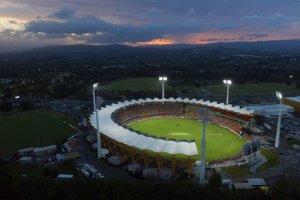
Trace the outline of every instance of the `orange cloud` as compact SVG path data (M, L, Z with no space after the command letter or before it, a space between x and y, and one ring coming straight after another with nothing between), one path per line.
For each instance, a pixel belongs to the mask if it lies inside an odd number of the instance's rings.
M134 46L138 46L151 45L166 45L175 44L176 42L170 39L166 39L162 38L163 39L154 39L150 41L146 42L140 42L134 43Z

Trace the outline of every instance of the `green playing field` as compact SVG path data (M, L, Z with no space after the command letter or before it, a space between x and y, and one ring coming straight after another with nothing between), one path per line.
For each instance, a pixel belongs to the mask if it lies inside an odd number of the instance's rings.
M202 127L202 123L198 121L188 119L176 118L155 118L153 119L142 120L129 125L129 127L142 132L150 135L172 139L185 140L195 140L198 148L198 152L201 152ZM206 128L206 160L209 161L216 160L228 157L242 151L242 146L245 142L241 137L227 129L217 125L213 124L207 123ZM200 155L196 157L200 159ZM183 155L176 155L181 157Z
M41 146L53 144L59 144L73 133L74 134L76 130L74 125L76 125L75 121L68 117L60 113L50 112L37 111L35 112L18 112L4 115L0 115L0 154L4 154L11 153L21 148L36 146Z

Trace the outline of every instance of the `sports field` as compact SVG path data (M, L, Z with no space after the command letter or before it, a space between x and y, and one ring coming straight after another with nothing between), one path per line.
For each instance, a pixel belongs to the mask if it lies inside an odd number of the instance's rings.
M46 112L36 112L20 112L5 114L6 115L0 114L0 150L1 154L11 153L21 148L29 147L34 146L42 146L51 144L62 143L63 139L65 139L72 134L74 134L75 128L74 130L75 121L64 115L60 113Z
M151 119L139 121L129 125L132 128L147 134L155 136L181 140L195 140L198 148L198 152L201 152L202 127L202 123L194 120L178 118L154 118L156 119ZM206 144L207 161L215 160L225 158L233 155L242 151L242 146L245 142L241 137L227 129L213 124L207 124L206 129Z
M300 93L300 89L296 88L295 84L287 85L284 83L263 83L249 82L245 84L238 84L234 82L230 89L230 95L241 95L245 96L258 95L274 95L276 91L280 91L284 92L284 95L296 95ZM203 90L208 92L210 95L221 96L226 95L226 88L221 80L216 80L206 81L206 85L202 87L196 87L189 82L169 79L165 85L166 90L175 90L178 92L185 90L187 94L192 96L199 95ZM134 92L139 91L161 91L161 85L156 77L145 77L143 78L134 78L117 81L103 86L102 89L106 91L130 91ZM196 80L197 83L202 84L202 80Z

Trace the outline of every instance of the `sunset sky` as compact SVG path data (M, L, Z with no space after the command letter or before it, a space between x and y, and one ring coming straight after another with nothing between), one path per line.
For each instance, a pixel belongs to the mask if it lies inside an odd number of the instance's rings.
M220 42L241 41L275 40L282 39L300 39L300 0L187 0L0 0L0 52L6 52L20 50L49 45L80 44L110 44L115 43L133 45L164 44L174 44L179 43L200 44Z

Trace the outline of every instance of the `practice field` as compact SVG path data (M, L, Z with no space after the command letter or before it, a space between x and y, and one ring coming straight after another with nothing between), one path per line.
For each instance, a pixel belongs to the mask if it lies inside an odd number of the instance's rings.
M286 83L256 83L250 82L246 84L238 84L234 82L230 89L230 95L240 95L244 96L259 95L274 95L276 91L284 91L284 95L295 95L299 94L300 89L296 88L294 83L290 85L286 85ZM205 86L201 87L199 86L197 87L190 82L169 79L165 85L166 90L176 90L177 92L181 92L185 89L186 94L193 96L198 95L204 90L208 92L209 94L217 96L221 96L226 95L226 88L221 80L216 80L206 81ZM134 92L139 91L161 91L161 85L156 77L145 77L143 78L134 78L117 81L109 84L103 85L102 89L106 91L130 91ZM202 85L202 80L195 80L194 82Z
M42 146L51 144L62 143L62 140L74 133L75 124L74 120L71 119L63 114L50 112L19 112L11 114L0 115L0 152L3 154L11 153L19 149L34 146Z
M195 120L186 119L178 118L156 118L154 119L150 119L139 121L129 125L129 127L147 134L155 136L173 139L183 140L195 140L197 145L198 151L201 155L202 123ZM245 142L241 137L227 129L217 125L206 123L206 160L209 161L216 160L228 157L242 151L242 146Z

